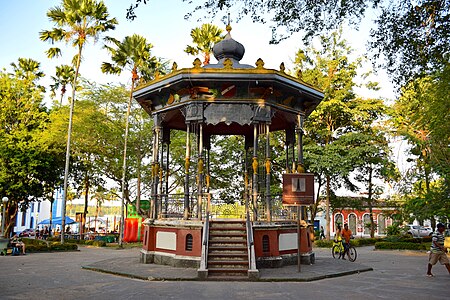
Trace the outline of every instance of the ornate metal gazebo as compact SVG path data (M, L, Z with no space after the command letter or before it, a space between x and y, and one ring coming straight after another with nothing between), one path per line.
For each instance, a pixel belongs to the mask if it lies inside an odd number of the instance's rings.
M257 210L258 194L258 167L264 165L265 176L264 197L265 221L272 222L271 210L270 174L271 170L270 149L270 132L285 131L286 157L286 172L303 172L302 135L302 122L315 108L323 98L323 93L316 88L286 73L282 62L279 70L265 69L263 59L258 59L255 66L240 63L245 51L243 45L231 38L230 32L231 28L227 27L228 33L224 40L214 46L213 53L218 62L201 67L200 59L195 59L192 68L178 69L175 62L170 73L164 77L156 75L154 80L136 90L133 95L139 103L154 119L151 211L146 224L151 227L160 224L168 225L163 209L167 196L168 159L170 155L170 133L173 129L186 132L184 203L184 223L176 222L183 227L204 226L202 220L208 211L208 201L210 193L209 155L211 147L211 135L241 135L245 137L245 158L244 177L245 203L247 215L251 214L254 221L258 220ZM158 245L152 246L144 235L144 253L156 252ZM147 238L158 244L156 233L148 228ZM184 251L178 252L178 241L167 249L181 255L187 255ZM190 234L202 241L201 230ZM191 174L190 167L194 162L197 166L195 174ZM194 215L191 210L191 199L196 199ZM195 149L195 161L192 157L191 148ZM190 186L190 182L194 182L196 186ZM191 195L195 187L196 195ZM266 153L260 158L259 153ZM259 147L266 151L258 151ZM197 250L201 248L200 241Z

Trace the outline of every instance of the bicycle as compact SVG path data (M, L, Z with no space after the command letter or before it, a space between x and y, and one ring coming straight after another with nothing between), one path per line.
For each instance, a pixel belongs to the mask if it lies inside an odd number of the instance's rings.
M333 243L332 250L332 254L333 258L337 259L344 258L344 254L345 250L344 244L342 240L336 241L336 239ZM357 252L355 247L349 244L347 254L349 261L353 262L356 260L357 256Z

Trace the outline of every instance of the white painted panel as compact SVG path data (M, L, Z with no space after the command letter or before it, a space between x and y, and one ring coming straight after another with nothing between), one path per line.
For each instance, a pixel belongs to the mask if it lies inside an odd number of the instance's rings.
M158 231L156 237L156 248L163 249L172 250L176 250L176 240L177 236L175 232L166 232Z
M297 239L297 233L283 233L285 234L280 234L279 239L279 251L283 251L288 250L297 249L297 244L298 246Z

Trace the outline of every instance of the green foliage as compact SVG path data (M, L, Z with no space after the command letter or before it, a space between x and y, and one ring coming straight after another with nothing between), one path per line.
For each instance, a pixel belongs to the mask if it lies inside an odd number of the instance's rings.
M398 242L379 242L375 243L375 249L379 250L383 250L387 249L389 250L393 249L406 250L428 250L430 246L427 242L427 244L423 243L418 243Z
M52 251L74 251L78 250L78 246L76 244L68 243L61 244L60 242L52 242L49 246L49 250Z
M449 19L450 1L405 1L391 2L389 7L382 10L376 21L377 28L371 31L371 39L370 46L375 52L373 56L377 60L382 54L386 61L381 65L387 68L388 73L395 74L397 82L406 82L417 75L428 74L432 74L441 69L448 63L448 55L450 47L450 23Z
M210 54L214 45L215 44L223 39L222 35L222 30L218 27L214 25L210 24L202 24L202 25L191 30L190 35L195 46L188 45L184 51L191 55L197 55L201 52L204 56L204 60L203 64L205 65L209 64L210 60Z
M102 240L85 240L84 243L85 245L99 247L105 247L107 246L107 242Z
M47 195L59 185L63 163L61 159L63 151L58 145L46 138L50 134L48 130L49 120L48 113L43 105L43 91L36 81L40 72L35 67L40 64L33 64L32 71L16 71L14 76L0 71L0 194L9 197L6 209L5 227L7 235L12 229L10 221L15 217L18 209L26 210L30 202Z
M357 247L372 245L373 245L377 242L381 241L383 239L379 238L358 238L350 241L351 245Z
M377 124L384 115L386 109L381 99L363 99L356 97L355 90L359 85L357 69L361 66L362 58L350 59L352 50L342 36L342 29L327 35L320 36L321 47L317 49L310 47L305 51L300 49L296 55L296 73L306 82L321 88L324 92L324 98L317 108L311 114L305 123L305 163L308 170L314 172L319 185L317 194L322 195L321 187L325 186L326 199L330 200L335 208L344 208L346 204L356 208L363 204L334 196L334 190L343 187L350 191L357 192L362 183L364 192L368 193L367 201L369 208L379 188L375 184L373 179L390 179L394 177L395 171L394 165L389 159L389 149L385 131ZM319 196L312 210L314 217L319 205L319 201L325 198ZM356 171L356 175L352 181L350 174ZM377 87L373 82L368 86Z
M428 236L427 237L419 238L415 238L405 235L399 234L401 235L396 235L388 236L382 240L389 242L396 242L415 243L431 243L431 240L432 238Z
M392 225L390 225L386 227L386 232L388 236L395 236L400 234L401 232L400 226L399 226L396 224Z
M79 249L76 244L71 241L73 240L69 240L64 244L58 243L58 237L55 238L50 238L49 240L29 239L25 238L21 240L26 244L26 252L34 253L37 252L63 251L75 251Z
M364 246L373 245L378 242L382 241L382 239L380 238L356 238L358 239L354 239L350 240L350 244L355 247L359 247ZM323 239L325 240L318 240L314 241L314 243L316 247L325 248L332 248L333 244L333 240L327 240Z
M409 149L410 161L413 165L403 178L400 192L405 204L405 215L410 215L420 220L437 217L446 219L450 213L450 166L450 149L448 145L450 133L450 126L448 120L450 116L450 89L448 84L450 77L450 67L446 66L443 72L439 72L433 75L415 80L403 87L401 95L392 107L392 123L396 130L398 135L403 137L411 145Z
M316 240L315 239L314 244L316 247L325 248L329 248L331 249L333 245L333 241L332 240L328 240L322 239L324 240Z

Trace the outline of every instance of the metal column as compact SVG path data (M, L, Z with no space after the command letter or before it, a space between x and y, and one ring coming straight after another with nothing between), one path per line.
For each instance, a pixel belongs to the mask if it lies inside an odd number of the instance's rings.
M203 187L203 170L204 166L202 165L204 164L203 159L203 124L201 123L199 124L198 143L198 168L197 172L198 174L197 191L197 217L200 221L202 218L202 199L203 195L202 191Z
M270 141L269 124L266 124L266 130L265 128L266 134L266 158L265 162L266 174L266 211L267 221L271 222L272 218L271 213L271 193L270 188L271 178L271 173L270 168L271 170L270 151Z
M253 172L252 189L253 207L254 213L253 220L257 221L258 217L257 208L258 186L258 159L257 155L258 151L258 124L254 122L254 126L253 147L253 157L252 162Z
M190 204L189 181L189 177L190 155L190 123L187 123L186 142L186 147L185 168L185 175L184 196L184 219L189 219L190 215Z

